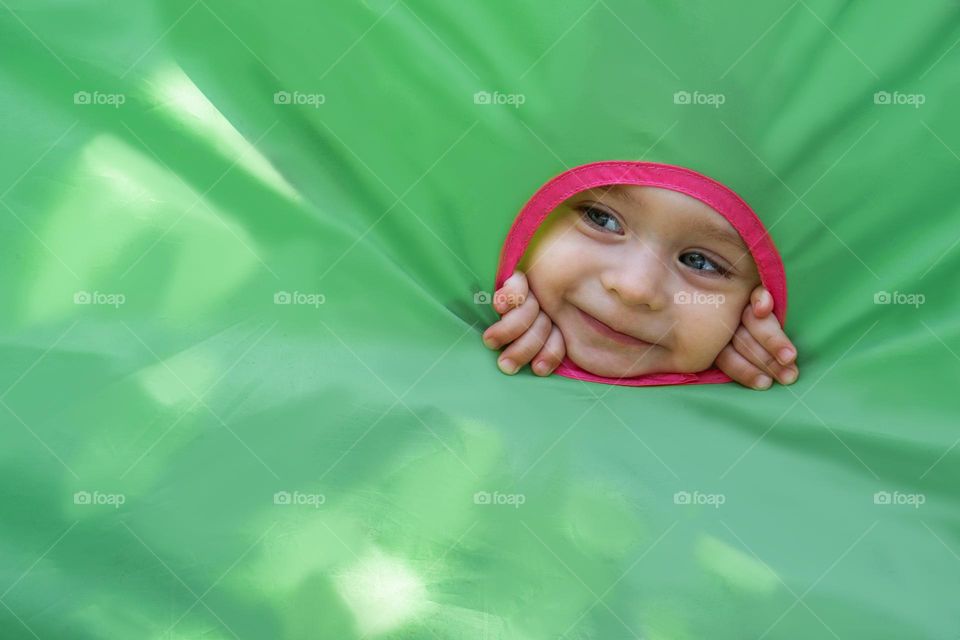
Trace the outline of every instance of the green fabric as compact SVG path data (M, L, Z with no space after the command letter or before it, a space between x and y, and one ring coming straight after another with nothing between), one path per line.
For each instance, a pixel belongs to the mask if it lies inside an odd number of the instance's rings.
M960 30L956 3L570 1L437 2L429 0L84 2L5 0L0 8L2 299L0 624L2 638L366 638L643 639L949 638L960 634L960 517L956 382L960 373L957 273ZM643 159L687 166L724 182L747 199L770 230L786 264L789 288L788 333L800 349L798 383L758 393L733 384L635 389L500 372L479 335L497 316L478 292L490 292L502 240L521 205L547 179L571 166L604 159ZM481 91L519 96L483 105ZM881 291L897 293L895 304L874 304Z

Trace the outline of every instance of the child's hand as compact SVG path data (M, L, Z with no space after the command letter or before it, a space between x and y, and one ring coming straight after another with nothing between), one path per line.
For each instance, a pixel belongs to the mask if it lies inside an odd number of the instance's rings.
M772 315L773 301L772 297L761 284L752 291L751 300L742 313L741 322L729 344L721 351L716 360L716 366L732 379L742 385L758 389L766 389L771 385L774 378L783 384L791 384L798 378L798 369L794 361L798 352L783 331L776 316Z
M504 373L511 375L533 360L531 367L536 375L547 376L558 366L565 356L565 346L560 330L545 313L541 311L538 302L529 288L526 277L521 271L516 271L493 296L493 307L503 317L484 332L483 339L485 345L494 350L509 344L498 360L498 365Z

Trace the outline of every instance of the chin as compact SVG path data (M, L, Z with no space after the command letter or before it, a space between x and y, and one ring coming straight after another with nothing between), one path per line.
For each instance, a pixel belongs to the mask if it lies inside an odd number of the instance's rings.
M591 348L587 354L568 351L568 356L572 362L585 371L595 375L613 378L625 378L659 372L662 368L657 366L657 360L653 351L642 357L638 354L628 359L621 356L612 358L607 354L600 353Z

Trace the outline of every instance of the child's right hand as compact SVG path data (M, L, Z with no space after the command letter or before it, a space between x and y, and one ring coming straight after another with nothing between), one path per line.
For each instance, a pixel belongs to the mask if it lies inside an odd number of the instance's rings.
M498 360L498 367L505 373L511 375L532 361L531 367L535 374L546 377L560 364L565 355L565 345L560 330L544 312L540 310L539 304L529 287L526 277L521 271L515 271L493 295L493 308L501 315L501 319L489 327L483 334L483 341L487 347L495 350L509 344Z

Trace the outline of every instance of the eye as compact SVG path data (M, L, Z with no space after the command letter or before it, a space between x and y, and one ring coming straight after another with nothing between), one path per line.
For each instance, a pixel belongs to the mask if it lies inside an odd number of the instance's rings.
M680 262L698 271L713 272L721 276L729 277L729 270L706 257L703 253L697 252L688 252L680 255Z
M602 230L623 235L623 229L615 216L608 212L593 206L585 205L580 208L583 217L590 225Z

